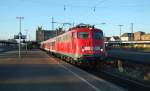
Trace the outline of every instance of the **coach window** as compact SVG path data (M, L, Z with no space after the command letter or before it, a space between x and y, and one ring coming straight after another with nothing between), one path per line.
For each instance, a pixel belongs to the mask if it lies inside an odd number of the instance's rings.
M89 37L89 32L79 32L78 34L79 38L89 38L90 36Z

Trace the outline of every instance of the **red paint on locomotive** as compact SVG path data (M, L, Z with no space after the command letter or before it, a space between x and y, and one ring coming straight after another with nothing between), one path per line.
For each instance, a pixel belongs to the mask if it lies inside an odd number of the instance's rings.
M65 33L57 36L53 38L47 40L43 42L41 42L41 48L46 50L47 51L54 53L58 55L63 56L70 58L71 58L77 61L80 60L96 60L104 58L106 55L104 43L103 31L99 29L93 28L95 27L85 26L79 26L71 29Z

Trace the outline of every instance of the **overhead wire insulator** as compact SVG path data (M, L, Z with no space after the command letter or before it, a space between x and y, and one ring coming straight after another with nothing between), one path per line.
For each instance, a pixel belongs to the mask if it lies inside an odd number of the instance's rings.
M93 9L94 13L96 11L96 7L94 7Z
M64 11L66 11L66 6L64 4Z

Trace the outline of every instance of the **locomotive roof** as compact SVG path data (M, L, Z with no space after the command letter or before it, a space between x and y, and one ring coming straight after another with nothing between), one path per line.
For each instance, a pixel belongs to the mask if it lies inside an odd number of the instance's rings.
M86 29L95 30L99 30L103 31L100 29L98 29L93 26L95 25L84 24L82 23L74 27L69 29L68 31L71 31L77 29L77 30L80 29Z
M88 24L80 24L76 26L72 28L71 28L66 32L62 34L55 37L54 37L40 43L45 43L49 41L52 41L59 37L63 36L74 31L79 31L83 30L87 31L85 30L91 31L89 30L94 31L92 30L99 31L103 31L101 29L95 28L95 27Z

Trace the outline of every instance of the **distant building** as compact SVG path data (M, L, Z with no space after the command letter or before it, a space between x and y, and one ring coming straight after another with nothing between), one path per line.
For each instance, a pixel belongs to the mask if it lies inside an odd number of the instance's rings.
M48 39L56 36L56 31L49 30L45 30L41 28L43 27L38 27L36 31L36 41L39 43Z
M145 34L145 32L139 31L137 32L135 32L134 35L134 40L136 41L140 41L141 39L142 41L141 36Z
M104 41L106 42L110 41L110 38L112 37L104 37Z
M134 36L134 34L132 33L125 33L121 36L121 40L124 41L132 41Z
M148 41L150 41L150 32L149 34L145 34L141 36L141 40Z
M110 41L120 41L120 40L119 36L112 36L110 39Z
M17 40L13 39L9 39L6 41L13 43L17 43Z
M139 31L134 33L125 33L121 36L121 39L122 41L132 41L132 40L135 40L135 41L142 41L143 40L144 41L144 40L150 40L150 34L145 34L145 32ZM133 36L133 37L132 36ZM133 39L132 39L133 38Z

